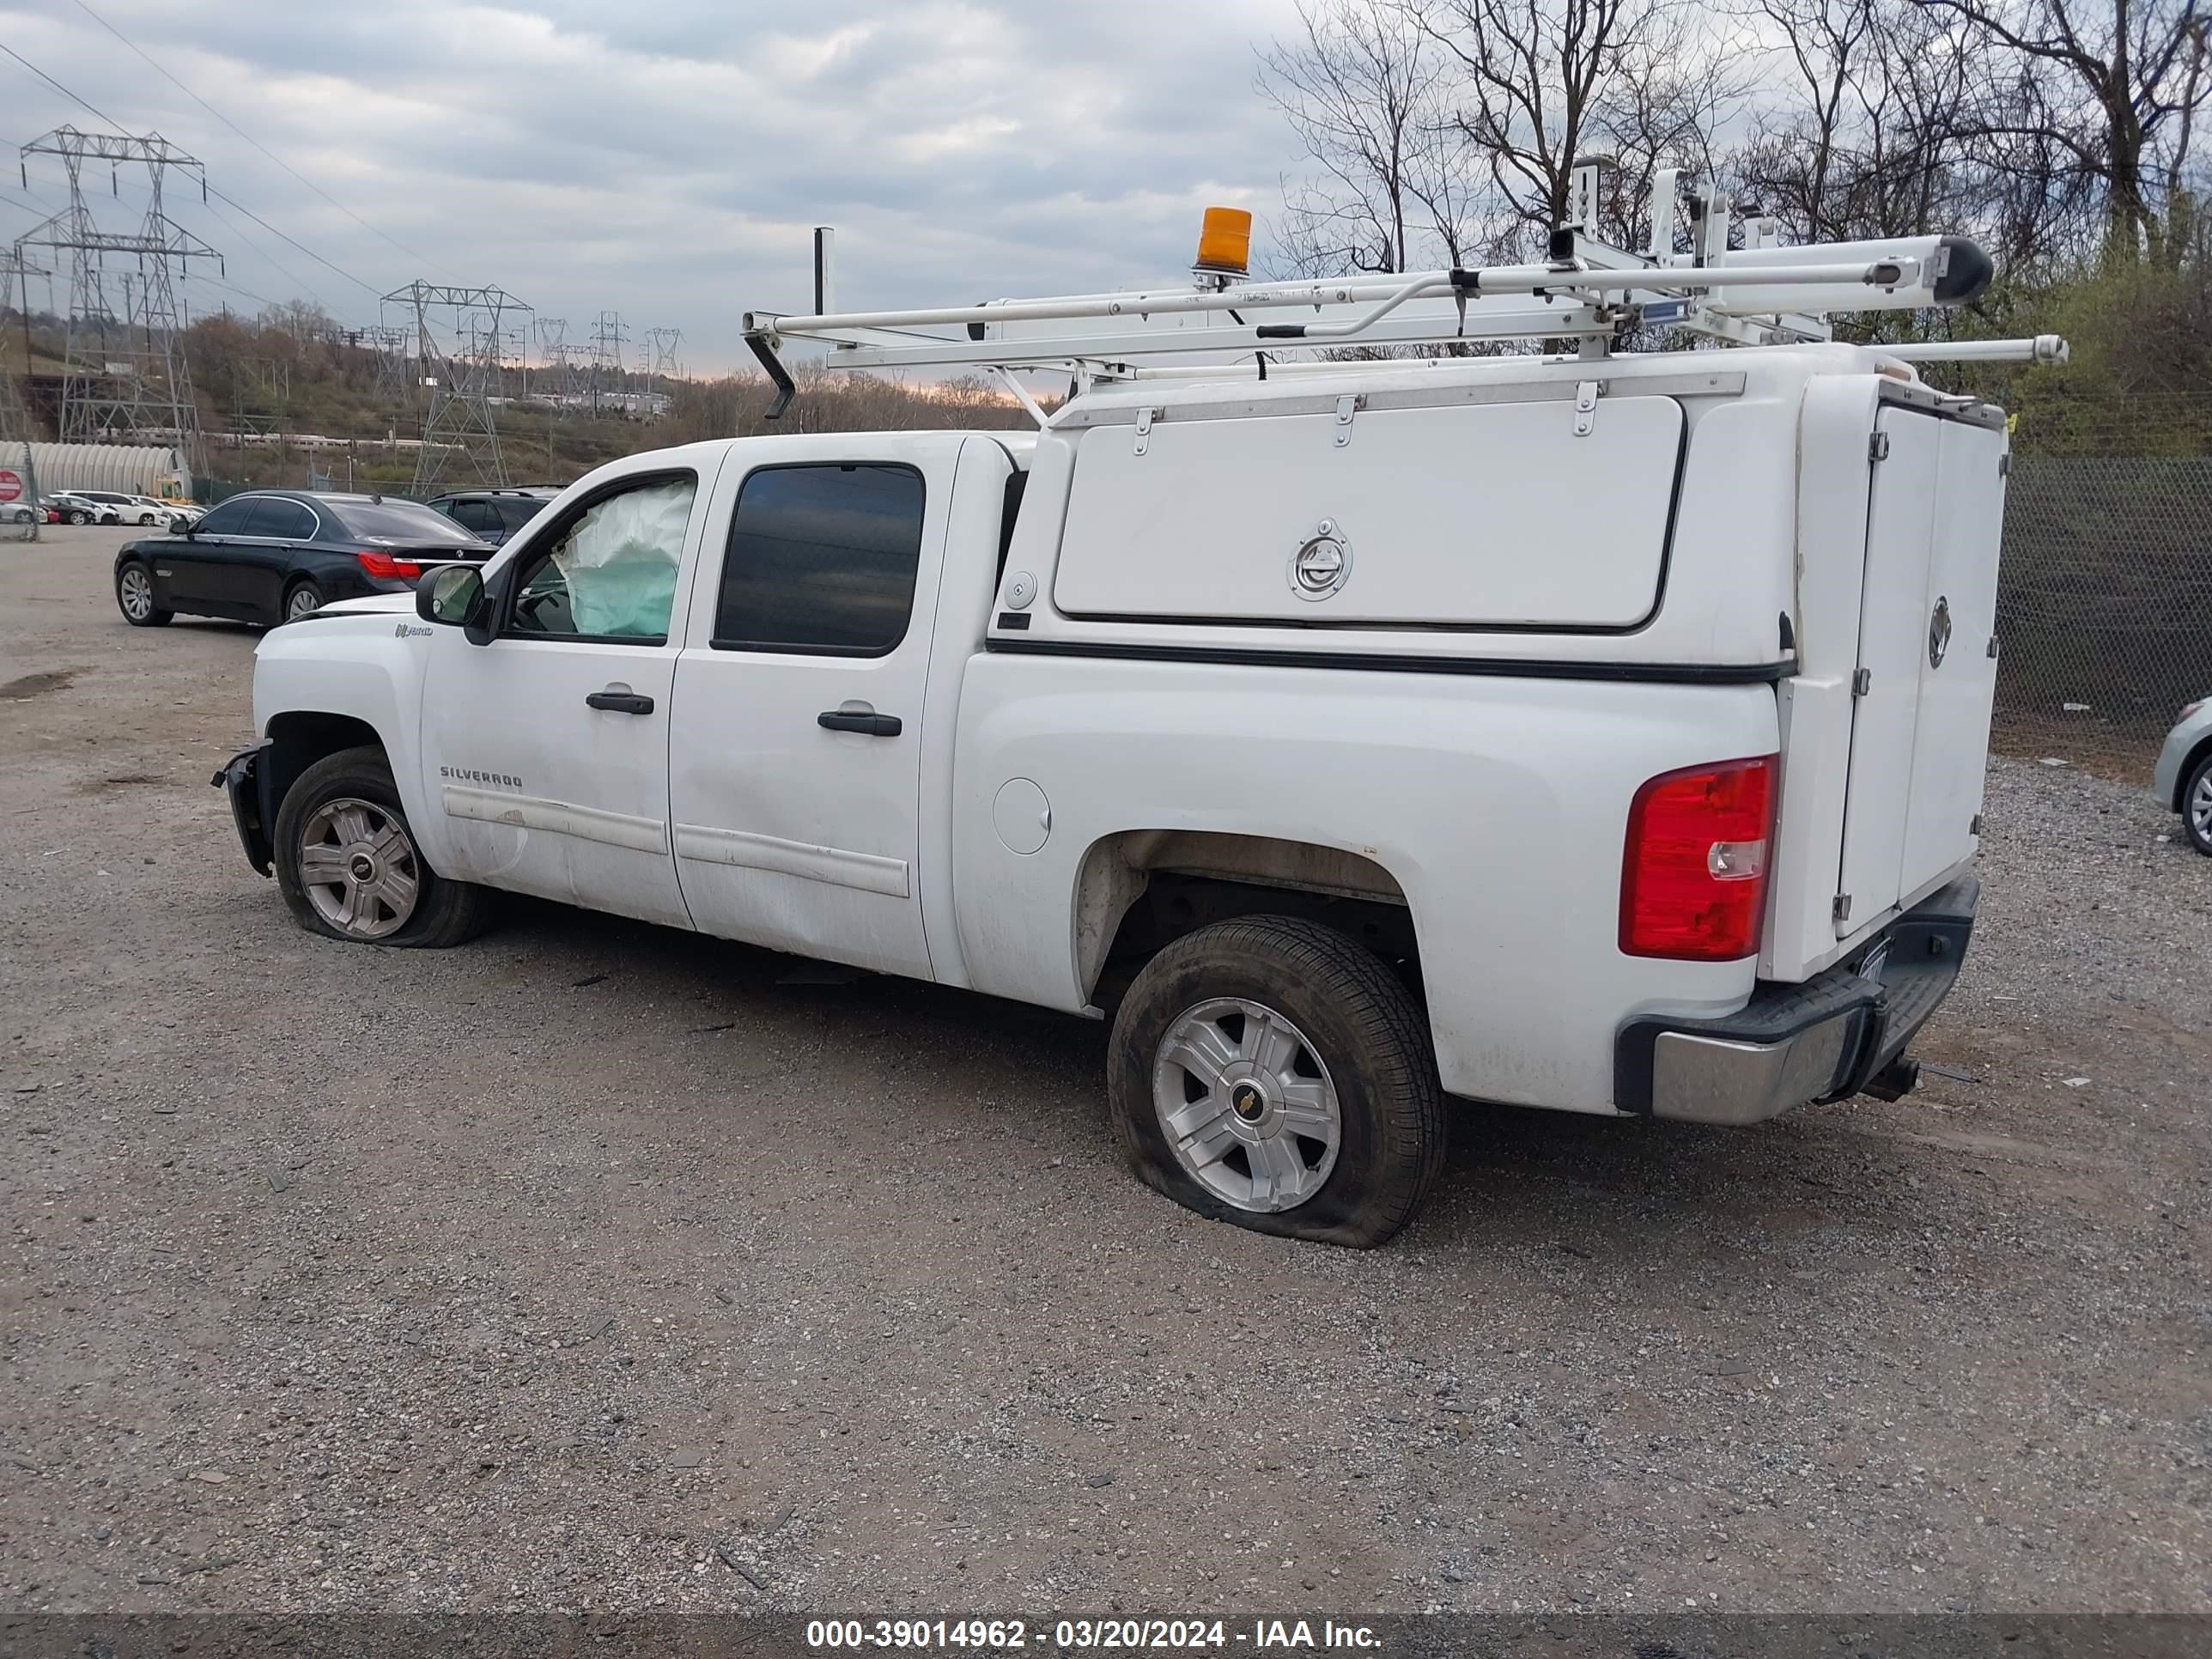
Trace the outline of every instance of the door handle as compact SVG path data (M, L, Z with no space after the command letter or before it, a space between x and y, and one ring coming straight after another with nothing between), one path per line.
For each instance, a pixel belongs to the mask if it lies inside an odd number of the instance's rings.
M609 690L589 694L585 700L588 708L639 715L651 714L655 706L653 697L630 692Z
M878 714L872 711L848 711L841 709L823 712L817 715L817 724L825 729L851 732L873 736L894 737L902 733L902 723L899 717Z

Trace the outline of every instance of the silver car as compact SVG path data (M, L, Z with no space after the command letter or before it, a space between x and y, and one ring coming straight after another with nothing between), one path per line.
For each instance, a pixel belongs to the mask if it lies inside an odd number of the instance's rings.
M2190 842L2200 852L2212 857L2212 696L2183 707L2179 720L2165 741L2154 773L2154 793L2165 809L2179 812Z

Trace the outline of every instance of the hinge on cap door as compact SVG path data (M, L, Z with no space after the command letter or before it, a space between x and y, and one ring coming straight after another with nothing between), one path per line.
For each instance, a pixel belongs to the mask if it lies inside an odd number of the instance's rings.
M1155 411L1150 406L1137 410L1134 431L1133 454L1142 456L1147 453L1151 431Z
M1887 459L1890 453L1890 437L1887 433L1878 431L1871 434L1869 443L1869 462L1880 462Z
M1848 921L1852 907L1852 896L1847 893L1837 895L1832 903L1832 916L1835 922L1841 923Z
M1872 680L1870 669L1863 666L1856 669L1851 684L1851 691L1854 697L1863 697L1870 692Z
M1600 392L1600 383L1595 380L1585 380L1577 383L1576 389L1574 435L1582 437L1589 435L1594 428L1595 406Z
M1339 396L1335 401L1334 445L1337 447L1348 447L1351 441L1354 416L1364 400L1358 394Z

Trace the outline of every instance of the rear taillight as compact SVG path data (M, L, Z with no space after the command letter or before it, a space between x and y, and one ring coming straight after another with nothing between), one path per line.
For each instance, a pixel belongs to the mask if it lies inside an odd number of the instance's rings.
M364 572L372 578L418 580L422 574L422 567L414 561L398 558L381 551L362 550L356 556Z
M1768 756L1704 765L1661 775L1639 787L1630 809L1623 869L1619 939L1620 951L1628 955L1700 961L1733 960L1753 954L1758 949L1767 882L1767 860L1777 757Z

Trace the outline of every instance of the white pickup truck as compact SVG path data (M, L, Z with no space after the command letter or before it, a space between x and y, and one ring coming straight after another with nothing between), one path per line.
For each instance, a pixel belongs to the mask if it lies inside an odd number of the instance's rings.
M617 461L566 489L485 565L436 570L410 596L349 600L268 634L257 653L254 746L222 772L249 856L312 931L380 945L452 945L483 926L496 888L1114 1021L1107 1096L1138 1176L1200 1212L1278 1234L1372 1245L1407 1223L1434 1182L1459 1100L1744 1125L1803 1103L1911 1086L1905 1047L1951 987L1966 948L1996 649L1994 611L2008 436L1997 410L1932 391L1899 355L1818 341L1724 350L1277 365L1255 361L1097 376L1033 433L819 434L703 442ZM820 315L753 324L769 348L842 326ZM1003 349L1021 362L1073 358L1051 343ZM1219 283L1245 309L1272 303L1268 289ZM1551 265L1553 289L1597 284Z

